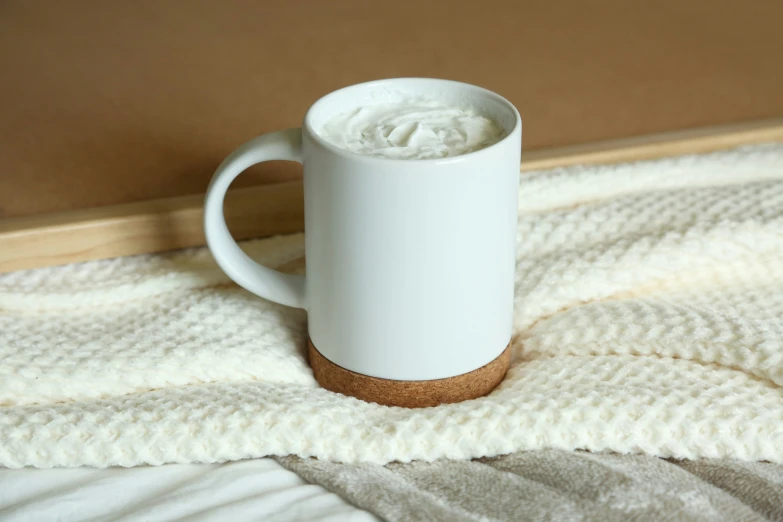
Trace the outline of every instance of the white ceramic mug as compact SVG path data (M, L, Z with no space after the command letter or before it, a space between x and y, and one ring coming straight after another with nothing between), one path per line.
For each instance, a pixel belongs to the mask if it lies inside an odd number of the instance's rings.
M441 79L385 79L344 88L322 97L306 112L303 127L260 136L241 146L218 167L207 192L204 223L207 243L219 266L242 287L266 299L307 310L311 343L329 361L356 374L397 381L423 381L448 378L471 372L498 358L510 342L512 326L518 191L521 144L521 118L513 105L496 93L471 85ZM360 155L335 147L316 133L330 117L358 106L397 101L401 95L438 99L458 106L470 105L502 125L506 137L487 148L461 156L423 160L395 160ZM243 253L226 228L222 203L231 182L248 167L268 160L292 160L304 164L306 277L284 274L258 264Z

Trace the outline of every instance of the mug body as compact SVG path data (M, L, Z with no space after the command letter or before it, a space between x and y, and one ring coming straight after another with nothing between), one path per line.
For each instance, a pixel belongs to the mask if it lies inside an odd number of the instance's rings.
M360 84L336 91L315 102L306 115L302 131L302 159L304 168L306 240L306 277L305 298L311 343L323 358L352 374L397 381L423 381L449 378L471 372L496 360L509 345L512 329L519 173L521 145L521 118L511 103L490 91L463 83L431 79L393 79ZM499 123L506 130L502 141L478 151L450 158L419 160L385 159L355 154L338 148L319 137L318 130L333 116L360 106L398 101L407 96L432 98L459 106L470 106Z

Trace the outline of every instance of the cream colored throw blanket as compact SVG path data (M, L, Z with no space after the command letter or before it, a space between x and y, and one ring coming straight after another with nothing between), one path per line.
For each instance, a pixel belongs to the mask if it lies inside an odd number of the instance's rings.
M523 174L521 186L514 359L506 380L488 398L419 410L380 407L317 388L304 358L306 314L258 299L230 283L204 249L95 262L0 275L0 466L128 466L174 462L206 462L289 454L350 463L472 458L543 448L606 450L688 458L725 457L783 463L783 145L763 145L733 151L616 166L578 167ZM250 255L272 266L294 265L304 255L302 235L245 243Z

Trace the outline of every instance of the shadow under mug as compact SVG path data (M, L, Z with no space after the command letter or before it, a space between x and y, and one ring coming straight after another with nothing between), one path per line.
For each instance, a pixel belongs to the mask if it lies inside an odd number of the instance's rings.
M238 284L262 298L307 310L310 360L316 379L324 388L381 404L412 407L430 406L487 395L502 379L509 365L514 293L519 175L522 123L517 109L503 97L477 86L439 79L406 78L375 81L343 88L317 100L306 113L302 129L290 129L260 136L239 147L218 167L207 191L204 220L207 244L220 267ZM316 133L334 115L365 105L396 102L406 97L436 99L455 106L471 106L504 128L505 138L487 148L460 156L421 160L399 160L360 155L335 147ZM223 213L224 198L231 182L248 167L269 160L296 160L304 165L306 276L284 274L256 263L242 251L228 231Z

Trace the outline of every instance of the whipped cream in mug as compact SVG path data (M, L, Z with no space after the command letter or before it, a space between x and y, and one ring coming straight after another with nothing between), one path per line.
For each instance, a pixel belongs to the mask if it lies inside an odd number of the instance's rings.
M357 154L393 159L419 160L458 156L485 148L501 140L505 134L504 130L499 124L470 108L450 106L436 100L420 99L408 99L400 102L365 106L331 117L319 131L320 136L333 145Z

